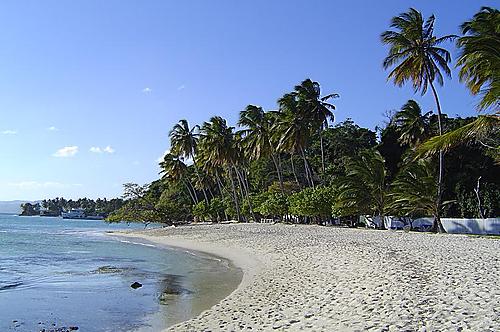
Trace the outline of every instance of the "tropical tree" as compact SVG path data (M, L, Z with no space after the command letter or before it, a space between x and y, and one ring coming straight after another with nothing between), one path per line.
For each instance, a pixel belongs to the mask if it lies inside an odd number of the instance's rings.
M275 167L281 189L283 189L283 184L282 173L280 167L276 148L273 144L271 130L273 123L274 116L270 113L266 113L261 107L253 105L248 105L240 114L238 125L246 128L239 131L241 138L242 147L250 160L257 160L263 157L270 156Z
M234 177L235 165L238 155L238 151L234 134L234 127L228 126L226 120L218 116L216 116L211 118L208 122L204 122L201 128L200 135L200 147L204 156L204 160L208 161L212 166L225 168L227 172L231 185L233 201L235 205L235 209L238 221L240 218L240 210Z
M418 145L426 139L430 134L430 116L432 112L428 112L422 115L422 110L417 102L413 100L410 100L402 106L401 110L396 113L392 119L392 125L395 125L400 135L399 141L403 144L414 146Z
M336 107L328 102L331 99L337 98L340 96L336 93L332 93L321 97L321 88L319 83L311 80L312 79L306 79L299 85L295 86L295 90L297 98L298 106L299 111L303 113L305 118L309 118L310 124L312 126L312 130L318 130L320 138L321 154L322 173L325 174L325 163L323 141L322 131L328 127L329 121L334 121L334 116L333 111Z
M439 135L444 134L441 121L442 113L438 95L434 85L435 80L440 86L444 84L442 71L451 78L451 71L447 64L452 60L449 51L439 46L444 42L452 40L457 37L453 35L446 35L438 38L434 34L435 15L431 15L425 22L421 13L412 7L408 12L392 18L390 26L396 30L387 30L381 34L382 42L390 46L388 55L383 62L384 69L394 67L389 74L388 79L393 81L397 86L402 86L410 80L415 91L420 91L423 96L430 85L437 107ZM437 195L436 199L439 206L442 198L444 165L443 156L443 151L439 151L439 170ZM433 231L443 231L439 213L434 220Z
M177 156L171 153L167 153L159 164L161 169L160 174L162 174L162 178L166 180L171 181L175 183L180 182L184 185L190 196L194 204L198 203L197 193L189 178L188 172L188 168L181 159Z
M198 183L203 183L200 174L199 170L196 163L196 155L198 143L198 135L199 126L197 125L191 128L190 128L187 120L183 119L176 124L170 132L169 135L171 142L171 147L172 153L183 158L192 159L196 174L198 178ZM206 205L208 203L208 199L204 185L200 187L203 193Z
M380 217L380 228L385 228L384 221L384 217L386 213L388 187L387 180L387 173L385 168L384 159L380 153L372 148L361 152L347 163L345 176L337 180L338 192L337 198L332 209L337 216L363 215L362 214Z
M297 176L293 162L293 155L299 153L304 163L304 173L309 185L314 187L314 181L312 172L306 156L306 150L312 134L311 127L311 119L304 114L298 106L297 92L292 92L286 94L278 100L279 110L276 114L276 121L273 130L274 134L279 140L278 149L281 151L286 151L290 153L293 172L297 180Z
M460 67L460 80L466 84L472 94L482 96L478 106L478 110L484 110L493 106L498 112L500 96L500 11L496 9L488 7L482 7L480 11L473 16L472 20L465 22L461 25L461 29L463 36L457 40L457 45L461 51L457 63L457 67Z
M500 95L500 10L484 7L474 15L473 19L462 24L461 28L463 36L458 39L457 45L460 49L460 55L457 62L457 67L460 67L460 80L466 84L472 94L482 96L478 106L479 111L490 109L494 112L488 115L480 115L475 121L442 136L433 138L424 144L420 149L421 154L434 154L440 150L446 150L466 142L476 141L488 148L495 149L496 159L500 161L500 145L497 140L492 144L486 144L484 140L495 135L500 127L500 113L498 108Z
M426 157L431 156L441 151L447 151L457 146L467 142L477 142L488 149L492 149L494 157L500 163L500 140L498 136L500 125L500 114L492 114L490 115L481 115L477 117L477 119L452 131L446 133L441 136L436 136L431 138L425 142L417 149L418 157Z
M410 162L402 169L394 181L391 186L391 192L389 195L391 201L389 209L400 215L414 217L435 216L439 215L439 209L443 207L437 204L435 197L435 193L437 189L435 166L428 160L422 159L417 162Z

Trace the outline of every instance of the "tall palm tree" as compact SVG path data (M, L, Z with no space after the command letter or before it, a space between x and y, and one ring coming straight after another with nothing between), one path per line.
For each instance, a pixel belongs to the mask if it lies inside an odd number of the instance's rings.
M478 105L478 110L484 110L493 106L497 111L500 104L500 11L496 9L488 7L482 7L480 11L474 15L471 21L464 22L461 26L463 36L457 40L457 45L460 50L460 55L457 62L457 67L460 67L460 80L465 83L473 95L481 94L482 97Z
M235 142L234 131L234 127L228 126L226 120L218 116L214 116L207 122L202 125L200 135L200 143L204 152L204 157L215 167L221 167L226 168L231 185L234 202L238 221L241 219L238 198L233 174L235 161L238 155Z
M380 217L380 228L385 228L384 221L384 217L386 213L388 185L387 184L387 175L384 158L377 150L372 149L362 151L355 157L348 162L346 166L346 175L338 180L338 196L333 208L338 213L342 215L348 215L365 214Z
M239 131L239 135L241 135L241 143L250 160L257 160L264 156L270 156L274 164L277 174L281 190L283 191L283 181L281 171L276 153L277 153L275 146L273 146L271 130L273 117L272 117L271 113L266 113L261 107L253 105L248 105L240 114L238 125L246 128Z
M400 134L400 142L407 145L414 146L418 145L430 136L430 115L433 113L430 111L422 115L422 110L417 102L413 100L410 100L402 106L401 110L397 112L391 120L392 124L395 125Z
M299 85L295 86L295 91L297 95L298 107L299 109L305 116L310 118L312 129L316 129L319 133L320 137L321 157L322 167L322 173L325 174L325 168L324 151L322 131L328 127L329 121L334 121L334 116L333 112L336 107L328 102L331 99L337 98L340 96L336 93L332 93L321 97L321 88L319 83L311 80L312 79L306 79Z
M198 178L198 182L201 182L201 179L196 161L196 155L198 143L198 135L199 126L197 125L191 128L190 127L188 121L183 119L176 124L170 132L169 135L171 142L171 147L172 153L187 159L191 158L192 159L196 174ZM201 187L204 197L205 201L208 205L208 199L205 188Z
M308 162L305 152L309 144L312 135L311 124L311 118L298 107L297 92L292 92L286 94L278 100L279 110L276 114L276 118L275 125L273 129L274 134L279 138L278 150L291 152L293 161L293 154L299 153L303 160L304 164L304 171L306 179L310 186L314 187L314 181L311 169Z
M456 35L447 35L440 37L434 36L434 28L435 18L432 14L425 22L421 13L414 8L410 8L408 12L392 18L390 26L396 30L387 30L381 34L382 42L390 46L388 55L384 60L383 65L385 69L393 67L389 74L388 79L393 81L397 86L403 86L406 82L411 81L415 92L420 91L423 96L430 85L437 107L439 135L444 134L441 121L442 113L438 95L434 85L435 80L440 86L444 83L442 71L451 78L451 71L447 64L451 61L450 53L439 45L446 41L453 40ZM439 206L442 198L444 162L442 150L439 154L439 170L437 195L436 199ZM433 227L434 231L444 232L438 212Z

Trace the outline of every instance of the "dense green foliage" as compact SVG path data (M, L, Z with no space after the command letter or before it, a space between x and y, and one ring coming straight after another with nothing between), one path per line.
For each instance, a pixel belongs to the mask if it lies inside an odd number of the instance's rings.
M62 198L46 199L38 203L26 203L21 206L22 211L20 215L32 215L55 216L61 215L61 212L76 208L81 208L85 210L86 215L94 215L107 216L114 211L122 207L124 203L124 200L120 198L116 198L109 200L105 198L103 199L99 198L95 200L86 198L82 198L75 200L68 199Z
M202 124L191 126L187 120L180 120L169 133L171 149L160 164L162 178L148 186L129 184L125 186L125 205L110 216L110 220L160 221L168 223L184 221L218 221L232 219L239 221L266 220L301 223L347 222L353 226L360 215L383 216L393 215L414 217L434 216L436 231L440 230L440 217L492 217L500 214L500 170L490 145L498 146L498 118L451 118L442 112L435 84L444 85L443 74L451 78L450 64L453 59L442 44L458 37L453 35L434 36L435 16L424 19L419 11L411 9L391 19L391 29L381 34L382 42L390 48L382 66L390 70L387 78L399 86L410 83L415 90L425 94L429 88L435 100L436 110L424 113L417 100L409 100L403 105L390 105L400 108L378 132L359 126L349 119L333 126L335 106L330 102L340 96L336 93L322 94L320 84L310 79L305 80L277 99L276 111L268 111L252 103L240 112L235 128L220 116L214 116ZM491 71L498 69L498 58L493 65L474 66L472 59L480 42L492 46L498 56L497 30L493 33L494 41L479 38L483 32L491 34L491 24L497 28L498 15L496 10L484 9L472 21L464 24L458 42L462 53L457 65L462 67L461 76L473 93L477 84L488 87L488 101L499 97L495 86L498 76ZM462 139L454 133L461 128L461 136L473 132L476 138L467 145L451 144L435 146L422 153L422 147L436 139ZM481 131L487 121L487 130ZM492 55L480 53L484 58Z

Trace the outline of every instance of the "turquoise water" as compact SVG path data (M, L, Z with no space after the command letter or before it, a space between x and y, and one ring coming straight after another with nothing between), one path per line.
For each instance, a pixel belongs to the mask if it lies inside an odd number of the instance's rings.
M0 331L37 331L59 327L78 326L80 331L156 331L193 316L219 301L236 287L241 277L241 273L225 260L171 248L159 248L150 244L109 236L104 232L112 230L143 228L141 224L108 224L102 221L64 220L60 218L24 217L0 215ZM134 282L142 283L142 287L134 290L129 286Z

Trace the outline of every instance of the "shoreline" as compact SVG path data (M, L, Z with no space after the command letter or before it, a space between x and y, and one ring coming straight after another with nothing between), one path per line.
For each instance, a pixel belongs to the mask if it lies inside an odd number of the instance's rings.
M250 253L238 248L229 248L224 246L220 246L210 243L205 243L184 239L177 239L144 234L158 229L152 229L150 230L136 230L114 231L106 232L106 235L129 240L136 239L140 241L144 239L145 243L133 243L138 245L151 244L160 249L171 249L191 252L192 251L200 253L219 260L226 260L242 272L242 276L236 288L232 289L222 300L237 291L244 288L258 273L262 268L262 264L257 258L252 258ZM193 315L191 319L202 314L218 303L208 306L197 315ZM164 328L162 331L169 331L183 321ZM191 226L181 226L184 227L193 227Z
M120 232L122 236L140 238L159 244L203 252L230 260L243 271L242 281L235 290L220 302L191 319L169 327L165 331L221 330L294 331L299 330L322 331L399 331L403 330L430 331L454 331L458 329L490 331L500 330L500 286L496 283L500 276L500 266L498 256L500 241L492 239L474 238L458 235L443 235L350 229L309 225L216 224L174 227L142 231Z

